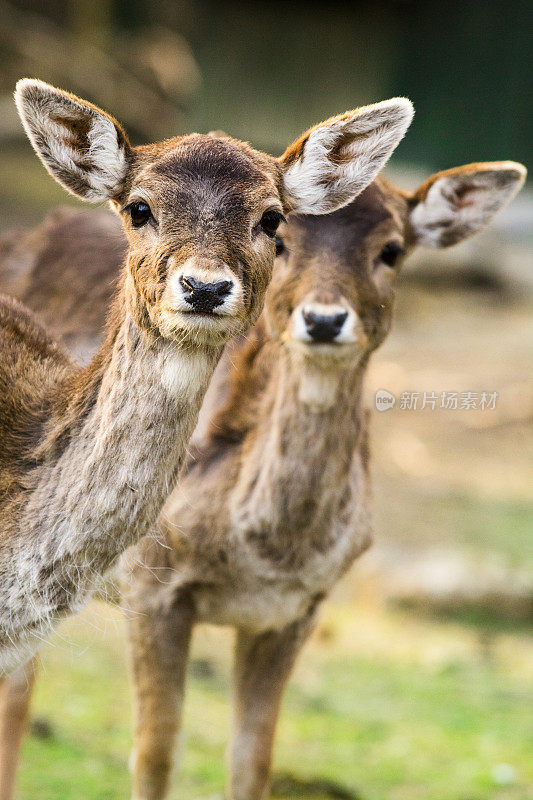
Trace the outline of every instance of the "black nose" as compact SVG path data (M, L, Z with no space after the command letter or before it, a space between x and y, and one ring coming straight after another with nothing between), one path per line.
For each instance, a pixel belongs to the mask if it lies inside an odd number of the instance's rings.
M231 291L233 287L233 282L229 280L224 280L211 283L201 282L190 276L180 276L179 281L184 293L184 298L188 304L190 304L195 311L209 313L219 306L223 304L226 297Z
M311 311L303 311L303 316L308 334L315 342L331 342L337 337L341 330L343 325L347 318L348 312L341 312L331 315L321 315Z

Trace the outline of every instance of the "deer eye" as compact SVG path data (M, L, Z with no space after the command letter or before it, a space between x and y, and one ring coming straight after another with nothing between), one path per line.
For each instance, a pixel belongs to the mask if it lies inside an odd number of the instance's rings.
M275 240L276 250L276 257L279 256L286 251L286 248L284 243L281 237L280 236L276 236Z
M151 210L148 204L142 201L132 202L128 207L128 209L131 219L132 225L137 228L142 226L148 222L152 216Z
M391 242L386 245L381 252L379 257L380 261L391 267L396 266L398 259L402 256L404 252L401 246L397 243Z
M270 210L263 213L260 221L260 225L264 233L273 238L275 237L277 229L280 223L286 219L281 212Z

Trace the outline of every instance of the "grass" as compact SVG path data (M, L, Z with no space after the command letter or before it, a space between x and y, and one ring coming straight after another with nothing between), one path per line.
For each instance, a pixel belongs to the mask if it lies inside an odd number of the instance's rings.
M522 499L507 499L479 497L465 492L447 492L445 497L441 489L433 486L427 487L408 480L385 481L378 479L376 489L378 531L383 531L380 542L407 545L415 548L423 543L425 547L440 546L445 542L447 548L468 550L478 554L497 553L510 564L523 568L533 569L533 543L531 534L533 514L533 503Z
M329 779L365 800L531 800L533 796L533 641L523 633L495 630L490 645L475 630L455 623L418 620L398 612L329 605L319 629L300 660L285 701L276 748L276 770L301 779ZM129 796L127 761L130 744L130 691L124 663L124 633L119 613L96 603L92 611L64 626L62 639L45 648L33 715L49 722L51 733L45 738L30 735L25 742L18 800L113 800ZM171 797L186 800L222 792L225 778L224 756L229 726L231 637L228 631L204 627L197 634L192 659L210 660L211 669L192 669L188 685L181 770L174 780Z

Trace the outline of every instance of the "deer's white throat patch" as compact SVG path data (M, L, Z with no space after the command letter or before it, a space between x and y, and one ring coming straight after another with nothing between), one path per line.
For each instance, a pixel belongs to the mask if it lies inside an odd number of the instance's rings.
M191 352L177 349L169 353L161 352L157 357L158 364L153 368L158 371L161 377L161 383L170 397L191 400L195 398L199 392L204 392L212 375L214 360L206 351Z

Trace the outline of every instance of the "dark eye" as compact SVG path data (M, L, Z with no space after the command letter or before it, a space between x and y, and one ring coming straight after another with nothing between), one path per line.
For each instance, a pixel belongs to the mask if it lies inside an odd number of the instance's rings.
M131 204L128 208L131 217L132 225L135 227L140 227L147 223L152 216L150 208L148 204L142 201L138 201Z
M403 250L399 244L393 243L388 243L382 250L379 259L387 265L391 267L395 266L400 256L403 255Z
M275 236L278 227L281 222L286 220L281 212L270 210L264 213L260 221L260 226L265 233L272 238Z
M281 237L280 236L276 236L275 240L276 248L276 256L280 256L282 253L286 251L286 249L283 241Z

